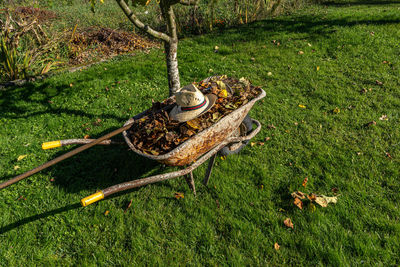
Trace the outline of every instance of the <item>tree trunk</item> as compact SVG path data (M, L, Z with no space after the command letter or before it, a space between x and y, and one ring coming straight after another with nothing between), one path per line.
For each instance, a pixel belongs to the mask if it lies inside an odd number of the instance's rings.
M171 96L175 93L180 89L180 83L178 66L177 55L178 40L176 39L175 41L171 39L171 43L169 43L165 42L164 44L166 56L167 70L168 75L169 95Z
M166 0L160 0L160 6L162 14L167 26L167 32L170 37L170 42L164 42L167 66L167 71L169 88L169 92L170 96L177 92L180 88L180 83L178 65L177 57L178 39L176 29L176 24L175 17L172 6L170 1Z

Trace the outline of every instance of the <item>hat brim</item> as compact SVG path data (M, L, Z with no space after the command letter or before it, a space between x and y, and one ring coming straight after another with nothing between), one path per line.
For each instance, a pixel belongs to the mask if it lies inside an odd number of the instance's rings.
M202 108L195 110L186 111L182 111L181 107L177 105L172 109L169 115L171 119L181 122L185 122L193 119L203 114L209 110L215 103L217 98L218 97L212 94L209 94L205 96L206 104Z

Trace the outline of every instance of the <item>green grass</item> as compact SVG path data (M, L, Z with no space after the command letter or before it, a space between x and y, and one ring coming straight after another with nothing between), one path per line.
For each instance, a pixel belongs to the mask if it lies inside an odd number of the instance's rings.
M195 198L182 178L146 186L83 208L78 203L81 198L114 184L169 170L156 163L137 156L125 147L95 147L12 186L0 191L0 266L40 265L267 265L374 265L395 266L400 264L399 180L400 174L400 131L399 127L400 89L399 67L400 1L339 3L312 7L294 14L181 41L179 55L182 85L216 74L249 78L254 84L262 86L268 95L249 112L265 126L253 141L272 138L262 146L248 146L239 155L217 160L208 188L200 184L206 165L194 171L198 193ZM162 100L168 95L164 55L161 50L152 50L149 54L121 57L77 73L57 75L40 82L0 92L0 175L2 182L68 151L71 147L45 151L40 150L41 142L58 139L81 138L87 134L98 137L119 127L130 117L148 108L153 100ZM296 190L332 195L331 188L338 188L338 204L322 208L300 210L292 204L290 193ZM294 224L294 230L285 227L282 221L289 216ZM185 198L178 200L173 197L175 192L185 192ZM300 185L306 176L309 180L306 190ZM98 117L102 120L100 127L93 124ZM280 243L280 250L274 251L274 242ZM376 121L376 125L364 127L369 121ZM19 155L28 155L22 161L16 161ZM219 53L213 53L215 45L220 46ZM123 212L131 199L131 209ZM389 120L378 120L385 113ZM280 42L280 46L274 45L272 40ZM265 127L274 124L276 129Z

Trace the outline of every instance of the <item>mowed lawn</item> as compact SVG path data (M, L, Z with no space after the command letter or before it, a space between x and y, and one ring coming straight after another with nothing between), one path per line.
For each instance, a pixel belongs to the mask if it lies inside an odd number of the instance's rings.
M5 189L0 191L0 266L52 265L117 266L152 265L260 265L264 266L365 265L395 266L400 264L400 117L400 1L367 1L357 0L310 6L289 16L283 16L206 35L180 40L179 60L182 85L218 74L247 78L264 89L268 95L249 112L264 125L262 130L240 154L217 160L208 188L200 184L207 165L194 171L198 196L192 194L183 178L156 183L109 198L87 207L80 207L80 199L108 186L158 173L174 170L135 155L127 146L97 146ZM98 137L122 126L128 118L150 107L152 101L167 98L168 91L163 50L154 49L148 53L120 57L78 72L57 75L42 81L0 91L0 178L2 182L71 150L74 146L41 151L41 142L69 138ZM293 204L291 193L297 191L338 197L338 202L325 208L305 202L302 210ZM293 222L293 229L283 225L287 217ZM184 193L184 199L175 199L174 192ZM305 187L301 184L307 176L308 181ZM218 54L214 52L214 46L219 46Z

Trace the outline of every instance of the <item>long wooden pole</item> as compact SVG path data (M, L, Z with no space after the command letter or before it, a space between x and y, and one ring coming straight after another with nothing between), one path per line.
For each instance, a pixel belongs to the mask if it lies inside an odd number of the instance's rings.
M17 176L11 179L0 184L0 189L2 189L21 180L30 176L59 162L75 155L95 145L100 143L105 140L110 138L130 128L133 122L131 123L126 125L93 141L93 142L86 144L75 149L50 161L31 170Z

